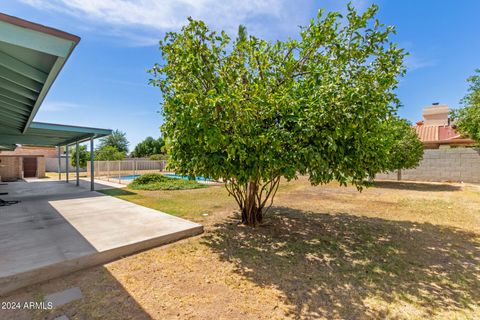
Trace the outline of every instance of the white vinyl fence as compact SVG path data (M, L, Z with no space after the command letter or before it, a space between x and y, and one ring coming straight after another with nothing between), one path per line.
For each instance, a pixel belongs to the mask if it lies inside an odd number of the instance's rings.
M127 159L129 160L109 161L94 161L94 172L95 178L102 179L114 182L126 184L132 181L134 177L147 173L157 173L165 171L166 164L167 160L155 160L133 159ZM87 175L89 176L91 171L90 168L90 162L87 162Z

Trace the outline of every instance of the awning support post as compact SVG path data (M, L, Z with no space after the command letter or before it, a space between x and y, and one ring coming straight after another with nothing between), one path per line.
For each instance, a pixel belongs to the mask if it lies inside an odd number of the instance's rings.
M69 147L70 146L66 145L66 157L65 161L66 169L66 182L69 183Z
M79 184L79 158L80 160L79 153L79 144L77 140L76 143L76 185L78 188Z
M93 137L91 137L90 142L90 166L91 174L90 172L91 184L91 191L94 191L94 146Z
M58 154L58 179L60 182L61 178L61 146L57 146Z

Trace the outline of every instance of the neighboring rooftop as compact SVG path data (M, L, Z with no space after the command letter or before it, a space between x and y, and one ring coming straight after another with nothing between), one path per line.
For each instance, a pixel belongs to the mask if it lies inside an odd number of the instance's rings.
M414 127L419 138L426 148L437 148L441 145L452 146L460 146L473 145L474 141L462 135L455 130L455 126L451 122L449 115L449 107L445 104L433 103L432 105L424 108L422 112L423 120L418 121Z
M450 124L449 117L449 109L448 105L442 104L444 105L437 104L439 103L435 103L430 106L425 107L422 112L423 119L425 126L447 126Z

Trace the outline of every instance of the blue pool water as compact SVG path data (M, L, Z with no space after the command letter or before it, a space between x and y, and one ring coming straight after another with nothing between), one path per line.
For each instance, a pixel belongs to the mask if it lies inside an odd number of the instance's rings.
M164 175L171 178L181 179L185 180L189 180L189 177L187 176L179 175L172 173L166 173L162 174ZM120 180L124 181L133 180L138 177L141 176L137 174L135 175L128 175L122 176L121 175ZM201 181L210 181L212 180L202 177L196 177L196 179L194 180Z
M189 180L189 177L187 176L179 175L172 173L165 173L164 175L168 177L180 179L187 180ZM195 178L195 180L200 181L210 181L212 180L199 176Z
M124 176L120 176L120 180L133 180L141 175L126 175Z

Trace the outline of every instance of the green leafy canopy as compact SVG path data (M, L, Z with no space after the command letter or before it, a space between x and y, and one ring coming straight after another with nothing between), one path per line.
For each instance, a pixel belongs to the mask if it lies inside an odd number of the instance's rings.
M121 160L125 158L128 151L128 147L129 143L126 137L126 133L121 131L117 129L112 132L112 134L101 139L98 148L94 151L95 161L117 160Z
M134 157L148 157L154 155L158 155L162 154L164 150L165 142L162 137L155 139L151 137L147 137L147 138L136 145L132 153L133 158Z
M115 147L118 151L126 153L128 152L128 147L129 143L126 137L126 133L121 131L117 129L118 130L113 130L112 134L101 139L98 148L101 149L108 146L113 147Z
M423 158L423 146L411 124L407 120L396 117L393 117L387 121L389 129L386 133L391 137L391 145L387 163L386 171L391 171L405 169L410 169L416 167Z
M95 150L94 155L96 161L102 161L111 160L109 161L118 160L122 160L126 157L126 153L118 150L115 146L112 146L106 145L104 146L99 148Z
M169 140L170 165L177 173L194 176L204 176L225 181L228 189L236 198L243 213L260 212L259 221L267 199L275 194L279 178L293 179L299 174L306 174L314 185L336 180L343 184L350 182L360 188L368 183L368 178L387 169L392 140L386 133L388 129L387 119L395 115L399 101L394 91L398 83L398 77L404 74L403 60L406 52L389 40L395 28L380 23L375 17L378 8L374 5L359 15L350 4L344 21L339 13L319 13L307 26L301 28L298 40L291 39L272 43L247 34L245 28L240 26L237 38L233 40L224 32L217 33L208 29L204 22L190 19L180 32L169 32L160 44L163 63L154 65L150 82L161 89L163 97L164 134Z
M80 144L79 149L79 166L84 169L87 165L87 163L90 159L90 152L87 151L86 146ZM73 167L76 167L77 158L76 155L76 148L74 147L67 147L71 149L68 150L72 150L70 157L70 162Z
M480 69L475 70L475 74L467 79L469 86L467 94L462 100L463 108L452 111L452 117L455 121L455 124L461 133L469 136L477 142L480 142Z

